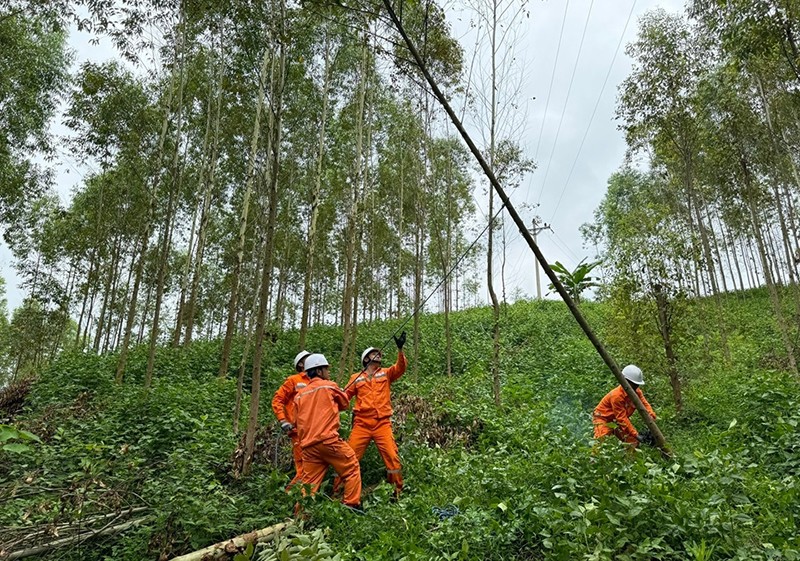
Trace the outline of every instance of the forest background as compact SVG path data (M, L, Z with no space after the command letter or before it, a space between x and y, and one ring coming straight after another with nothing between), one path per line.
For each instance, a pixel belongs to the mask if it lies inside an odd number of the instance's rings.
M505 283L513 230L490 220L499 207L399 42L380 2L272 2L194 3L7 2L0 19L4 54L0 92L0 220L26 297L0 329L3 380L14 384L44 376L33 405L51 406L60 384L75 383L70 399L128 388L130 400L180 398L176 388L157 391L173 371L239 380L232 395L233 432L243 440L232 471L246 477L257 459L259 420L265 418L261 388L274 384L280 358L313 343L334 358L337 379L353 368L357 351L409 320L410 383L421 383L420 372L482 380L493 407L455 424L488 423L529 390L518 390L518 364L508 361L533 343L517 328L524 310L536 311ZM580 231L597 256L602 280L573 283L576 300L593 284L597 290L596 320L615 352L634 359L663 382L678 430L699 413L684 403L684 386L705 373L759 369L759 383L776 383L775 373L789 374L775 407L791 403L797 371L798 237L800 52L797 43L800 9L795 1L696 2L676 14L656 9L638 19L635 38L625 49L633 64L618 89L616 118L628 146L598 207ZM438 82L473 119L472 130L502 183L518 193L536 165L546 178L552 159L532 157L522 146L515 97L519 93L512 41L503 42L534 9L527 2L473 2L477 49L472 54L455 39L442 4L405 1L394 6ZM112 44L124 61L86 62L71 71L66 32L72 24ZM88 167L69 202L54 194L51 163L60 153ZM577 345L547 364L577 374L578 366L598 370ZM222 528L194 530L183 522L181 548L222 532ZM773 533L788 559L797 546L781 532L790 526L782 510ZM795 442L768 451L789 454L779 469L796 469ZM474 308L485 283L491 305L488 318ZM54 135L51 124L61 106L68 136ZM554 545L543 534L524 542L538 551ZM10 472L23 479L28 465L6 458ZM757 538L769 524L738 519ZM431 294L430 317L410 314ZM479 336L492 342L479 355L469 350ZM489 230L478 249L470 245L485 226ZM569 332L556 315L539 318ZM595 385L576 409L597 397ZM84 471L109 468L87 460ZM727 554L744 545L724 542ZM498 438L488 430L486 449ZM708 423L716 427L731 409ZM163 454L151 441L140 446Z

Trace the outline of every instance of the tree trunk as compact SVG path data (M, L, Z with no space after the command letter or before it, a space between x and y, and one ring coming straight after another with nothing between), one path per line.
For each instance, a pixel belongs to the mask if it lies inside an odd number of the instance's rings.
M362 49L361 72L359 85L356 120L356 135L350 207L348 212L346 233L344 292L342 310L343 338L343 348L339 363L339 379L344 382L348 373L346 369L350 354L355 346L353 322L355 271L355 253L359 241L358 237L359 203L359 187L363 177L362 168L365 164L363 156L363 139L364 117L368 76L368 39L365 34L363 41Z
M264 88L270 61L270 52L268 48L264 54L260 72L259 87L256 106L256 114L254 120L250 154L247 173L247 179L240 218L239 239L235 263L231 278L231 293L228 307L226 328L218 377L223 378L227 376L238 302L240 278L248 219L249 205L255 177L255 167L260 135L260 123L262 107L265 95Z
M491 223L494 216L494 190L489 187L489 199L488 218L490 222L488 230L487 253L487 285L492 306L493 322L493 347L491 364L492 388L495 405L499 407L501 403L500 366L500 309L498 299L494 289L493 270L493 254L494 224ZM495 1L492 6L491 45L491 73L492 77L490 109L489 145L488 162L490 168L494 171L495 163L496 131L497 121L497 62L496 58L498 17L497 12L497 2Z
M265 542L273 539L280 535L281 532L290 525L287 523L280 523L264 529L248 533L229 540L224 541L194 552L174 558L172 561L211 561L217 559L228 559L232 550L237 551L244 550L247 545Z
M164 147L171 117L173 111L172 107L177 73L173 71L171 75L167 98L166 108L159 136L157 165L154 171L154 177L150 194L150 202L141 237L139 257L137 261L133 287L129 302L125 330L117 363L115 379L118 384L123 382L130 342L135 323L138 295L145 265L151 232L152 222L158 202L157 190L161 179L162 164L164 153ZM137 341L141 341L142 334L141 330ZM149 289L148 291L147 301L149 306ZM144 313L146 318L147 304ZM144 323L143 318L142 331Z
M664 348L667 361L668 370L670 381L672 388L676 411L679 415L682 411L682 403L681 382L678 372L677 359L675 355L672 342L671 307L661 285L655 285L654 292L658 313L657 320L657 324Z
M171 167L172 173L170 184L168 201L161 238L156 286L156 291L152 323L150 332L147 363L144 382L144 387L150 389L154 368L156 348L160 331L160 316L164 290L167 265L169 257L173 224L173 216L176 199L181 184L182 174L180 169L181 151L181 140L183 125L183 94L187 79L185 64L186 38L184 14L181 9L179 48L180 77L178 89L175 139L176 145Z
M747 191L746 200L751 219L755 237L764 272L764 277L780 334L786 352L790 370L797 376L798 372L794 354L794 348L789 336L788 327L784 318L779 295L770 275L765 245L760 230L758 217L753 196L754 190L748 164L742 156L740 162Z
M113 275L113 279L111 287L111 292L108 310L108 318L106 322L105 337L102 348L102 352L106 353L109 348L114 316L114 312L116 305L116 298L119 286L119 282L122 272L122 255L121 240L115 244L115 255L114 260L115 264L112 269Z
M203 264L207 232L210 219L210 210L214 190L219 148L219 135L221 118L221 112L225 63L223 49L221 45L219 57L219 70L216 88L215 114L213 138L211 144L211 154L203 169L203 177L205 184L196 252L192 274L191 290L186 309L186 319L184 341L184 346L188 346L192 340L198 294Z
M276 79L272 82L271 113L274 120L271 128L272 162L269 181L269 201L268 220L265 235L266 239L264 265L262 272L259 299L259 308L256 321L250 407L245 440L245 447L243 463L243 474L249 474L251 466L257 428L260 398L261 366L264 349L269 291L271 285L275 231L278 202L278 184L281 146L282 102L286 69L286 55L284 46L279 44L278 72ZM280 24L284 23L285 7L282 0L280 0Z
M329 99L331 67L330 54L331 47L328 35L326 30L324 45L324 65L322 94L322 105L319 126L319 131L315 181L312 191L310 210L310 216L308 224L306 250L306 260L304 278L302 313L299 337L299 349L305 348L309 320L311 300L312 277L317 241L317 224L322 183L323 166L325 153L325 137Z
M103 288L103 292L101 308L98 320L98 327L95 333L93 345L93 350L98 354L100 350L100 343L106 327L106 313L108 309L108 305L111 298L115 275L119 257L119 240L114 240L112 257L110 267L107 273L105 283Z
M717 283L714 263L707 231L701 216L699 207L702 203L702 197L696 197L693 202L695 217L700 235L703 254L706 262L706 266L713 297L716 307L720 333L721 345L726 363L730 363L730 352L727 340L727 329L724 310ZM688 161L686 175L686 188L689 202L693 200L694 188L694 181L691 160L690 156L684 159Z
M75 345L78 346L81 340L81 329L83 325L85 315L87 323L91 320L86 313L86 310L89 297L90 287L95 265L96 247L93 247L90 257L89 269L83 291L83 300L76 333Z
M171 346L176 349L180 344L183 327L185 313L187 292L189 288L189 280L192 267L198 212L197 205L193 205L194 209L192 217L192 221L187 251L187 258L182 277L180 293L176 314Z

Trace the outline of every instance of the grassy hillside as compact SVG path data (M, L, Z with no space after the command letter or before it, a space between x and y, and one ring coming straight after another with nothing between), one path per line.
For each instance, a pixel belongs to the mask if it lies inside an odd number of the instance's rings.
M783 371L766 295L757 291L729 298L725 305L732 363L725 365L704 303L695 303L684 318L680 350L685 381L685 413L676 416L666 375L659 366L657 338L626 344L618 320L604 304L583 305L592 325L616 344L612 351L620 363L641 362L647 377L645 392L676 455L668 462L650 448L630 456L613 443L592 454L591 410L615 382L560 302L518 303L506 309L503 318L503 406L494 407L487 364L491 355L491 310L475 309L453 315L455 376L444 376L443 317L425 316L416 374L411 370L394 386L396 429L408 489L398 503L392 503L378 454L372 446L362 463L367 516L355 516L323 496L302 500L307 518L300 530L309 546L284 558L325 559L329 550L345 559L609 559L629 560L800 559L797 516L800 443L797 381ZM261 410L266 429L259 442L259 462L251 476L237 481L230 472L238 438L231 431L236 379L217 380L218 343L198 343L185 351L161 349L155 382L149 394L140 389L146 355L134 352L125 385L113 384L115 356L67 355L39 378L15 424L42 437L32 454L0 456L0 525L15 536L46 522L75 520L127 506L148 506L146 522L118 536L96 539L37 557L44 559L162 559L289 518L296 498L283 493L291 468L287 442L274 425L269 403L272 393L289 372L297 335L290 332L278 340L266 359ZM312 332L308 347L338 358L340 330L328 327ZM395 324L359 327L359 347L383 344ZM434 508L454 507L459 513L442 521ZM649 348L647 356L633 356L636 348Z

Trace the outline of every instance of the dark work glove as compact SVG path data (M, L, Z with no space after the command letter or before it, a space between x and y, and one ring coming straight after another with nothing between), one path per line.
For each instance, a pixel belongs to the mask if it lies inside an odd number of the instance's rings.
M640 443L644 442L644 438L642 434L637 434L636 437L637 441Z
M282 423L281 421L281 428L284 432L288 434L290 432L294 429L293 425L287 421L283 421Z
M406 333L404 330L399 337L393 336L394 341L397 346L398 350L402 351L404 345L406 341Z

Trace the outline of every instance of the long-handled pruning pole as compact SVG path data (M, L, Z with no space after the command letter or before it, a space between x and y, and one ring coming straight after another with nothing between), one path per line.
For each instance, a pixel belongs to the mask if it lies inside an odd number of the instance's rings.
M578 323L597 351L632 401L655 440L657 446L665 456L672 456L671 451L661 431L646 409L636 393L622 374L620 369L591 328L577 306L545 259L542 253L490 167L446 99L429 72L422 58L403 27L389 0L382 0L388 14L434 94L443 107L478 162L532 251L539 263Z

